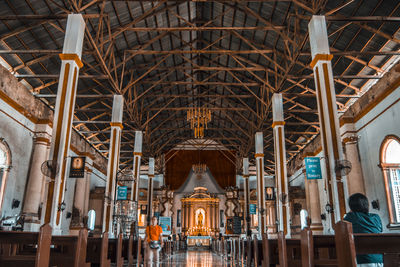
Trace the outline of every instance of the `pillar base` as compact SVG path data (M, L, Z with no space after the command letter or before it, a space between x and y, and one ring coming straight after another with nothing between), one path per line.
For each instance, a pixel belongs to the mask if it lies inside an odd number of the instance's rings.
M23 218L23 230L26 231L34 232L38 232L41 225L41 223L37 215L38 214L30 213L24 213L20 216Z
M54 228L52 231L52 235L61 235L66 234L68 233L63 233L61 229L58 227Z
M24 224L23 231L30 232L39 232L41 226L40 221L36 222L25 222Z
M312 229L313 234L322 234L323 232L323 227L322 223L312 223L310 226L311 231Z
M69 230L69 234L71 235L78 236L79 234L79 232L83 227L79 228L70 228Z

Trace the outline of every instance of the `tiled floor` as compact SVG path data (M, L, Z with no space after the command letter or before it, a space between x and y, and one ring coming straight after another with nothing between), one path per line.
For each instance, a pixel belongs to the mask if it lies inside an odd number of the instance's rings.
M188 251L186 252L182 252L175 254L169 258L162 261L159 267L181 267L185 266L192 267L226 267L233 266L232 262L225 261L223 257L209 251ZM239 266L238 264L234 266Z

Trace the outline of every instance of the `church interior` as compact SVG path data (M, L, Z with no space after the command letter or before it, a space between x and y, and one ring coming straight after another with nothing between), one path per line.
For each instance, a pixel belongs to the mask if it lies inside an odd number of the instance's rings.
M400 266L400 2L395 0L159 0L0 0L0 266L117 266L247 266L341 266ZM159 239L161 246L157 249L151 247L154 216L162 230Z

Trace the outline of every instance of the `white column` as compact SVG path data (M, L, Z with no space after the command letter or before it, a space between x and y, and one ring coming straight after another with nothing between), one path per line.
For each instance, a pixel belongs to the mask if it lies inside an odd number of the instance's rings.
M289 205L288 182L287 178L286 157L284 126L285 122L284 121L283 107L282 94L278 93L274 93L272 97L273 123L272 125L274 137L275 175L275 182L277 189L277 196L276 200L278 223L278 230L283 231L286 237L290 237L291 232L290 225L290 209Z
M319 194L318 180L309 180L305 178L306 193L309 216L310 220L311 218L311 223L310 227L314 234L322 234L323 231L323 227L321 217L321 210Z
M66 33L64 41L63 52L60 56L62 61L55 108L52 138L49 158L56 164L59 170L58 173L54 173L49 185L48 190L45 218L45 223L50 223L53 228L53 233L61 233L60 227L61 221L61 211L59 207L63 200L64 194L65 182L67 171L67 158L69 151L75 100L79 69L82 67L81 57L82 47L84 37L85 25L82 15L78 14L69 14L67 22Z
M255 157L256 161L257 183L257 202L259 214L259 234L262 235L265 233L266 222L265 221L265 197L264 174L264 165L263 142L263 133L258 131L255 135Z
M106 184L106 188L104 201L104 208L105 212L103 212L104 217L103 220L103 232L107 230L112 237L113 234L113 227L112 223L115 191L116 183L116 176L119 166L120 147L121 133L123 127L122 124L123 110L124 100L122 95L114 95L113 104L112 114L111 131L110 144L108 156L107 177Z
M346 177L336 173L335 168L337 161L344 159L340 136L339 117L337 111L335 90L333 78L331 60L333 56L330 53L325 18L324 16L313 16L309 24L309 31L312 59L311 66L314 72L316 90L320 124L321 130L321 136L323 151L326 162L328 189L328 202L332 205L334 217L330 219L333 224L341 219L346 212L346 201L348 194Z
M150 225L150 221L153 214L152 212L153 206L153 185L154 171L154 167L155 161L154 163L154 158L149 158L148 180L148 196L147 203L148 201L147 214L147 221L148 225Z
M89 180L92 173L92 167L93 163L91 158L86 157L84 178L76 178L75 186L75 190L73 204L72 216L70 226L70 233L77 235L82 227L84 227L84 217L88 215L84 213L85 204L86 200L85 199L89 196L85 196L87 180Z
M365 187L364 179L361 166L360 158L359 154L358 145L359 138L356 131L354 123L345 123L341 129L344 133L342 137L342 141L344 149L346 159L350 162L352 167L350 172L347 176L348 194L351 195L355 193L359 193L366 194Z
M142 131L135 131L135 138L134 153L133 166L134 178L135 180L131 187L132 191L131 192L131 200L136 201L138 201L139 197L140 174L140 170L142 151Z
M48 159L48 148L50 144L50 139L51 137L49 133L51 132L49 125L41 124L36 126L36 131L34 135L34 146L31 164L30 166L29 175L24 201L22 215L24 218L24 231L39 231L41 223L39 219L39 207L42 201L42 191L45 184L46 177L42 174L41 167L44 162Z
M250 194L249 187L249 162L248 158L243 158L243 168L244 188L244 224L245 234L247 235L250 229L250 223L249 198Z

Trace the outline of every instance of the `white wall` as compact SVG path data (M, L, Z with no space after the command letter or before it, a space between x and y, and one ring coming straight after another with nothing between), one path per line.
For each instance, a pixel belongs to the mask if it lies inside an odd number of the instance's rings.
M378 166L380 162L380 147L384 139L388 135L395 135L400 136L400 87L399 87L356 123L356 129L360 137L358 146L359 148L361 162L365 183L367 196L370 201L378 199L380 204L380 211L372 210L370 211L379 214L382 220L383 226L385 232L400 232L399 230L390 230L386 227L389 222L388 219L389 218L385 193L383 174L381 170Z
M0 138L3 138L8 145L11 151L12 162L12 166L8 176L7 181L2 209L1 212L1 218L20 214L22 206L26 183L29 173L29 167L33 150L33 130L35 126L33 123L16 111L2 100L0 98ZM11 207L13 199L20 200L19 208L12 209Z

